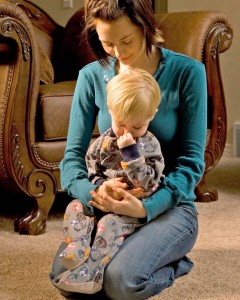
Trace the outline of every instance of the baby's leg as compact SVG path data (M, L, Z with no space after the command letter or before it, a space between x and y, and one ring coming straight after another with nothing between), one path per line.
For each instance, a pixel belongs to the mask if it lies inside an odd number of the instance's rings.
M140 226L137 219L123 216L119 216L111 214L108 214L99 221L96 236L92 247L90 256L85 263L72 271L68 271L61 275L56 285L63 290L89 294L95 293L102 289L103 279L105 267L117 252L122 244L125 237L133 232L135 228Z
M126 237L134 232L136 228L140 226L138 219L125 216L120 216L112 214L108 214L101 219L98 223L97 229L96 236L93 243L91 251L90 256L87 262L89 267L92 271L91 278L89 279L89 283L95 282L95 286L99 285L99 291L102 287L103 283L104 271L106 267L109 262L114 256L118 251Z
M82 203L78 200L73 200L67 207L64 217L63 226L63 231L65 242L67 243L67 247L65 249L60 255L60 260L63 265L67 268L71 270L77 267L86 261L90 253L90 249L91 235L94 225L94 217L90 217L85 215L83 211L83 207Z

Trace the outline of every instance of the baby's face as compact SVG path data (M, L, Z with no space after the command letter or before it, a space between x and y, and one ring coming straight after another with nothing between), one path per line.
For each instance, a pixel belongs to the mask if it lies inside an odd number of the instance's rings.
M133 137L133 138L137 138L143 136L146 132L149 125L149 122L153 119L151 118L147 118L144 116L137 116L133 118L126 120L122 120L120 121L115 119L113 115L114 114L111 114L112 118L112 128L114 132L117 136L120 136L124 134L125 133L131 133Z

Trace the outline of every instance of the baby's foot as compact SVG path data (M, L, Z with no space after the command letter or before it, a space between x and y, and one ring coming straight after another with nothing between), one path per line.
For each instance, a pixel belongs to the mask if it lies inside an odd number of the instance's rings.
M72 283L66 280L67 281L59 281L57 285L57 287L66 291L69 291L84 294L92 294L96 293L102 289L102 285L100 283L94 282L88 282L76 283Z
M67 269L72 270L76 268L82 264L86 261L90 254L91 249L87 241L83 241L85 240L83 239L80 241L72 242L68 244L64 251L59 256L61 264L67 268Z
M96 274L99 276L96 276L95 272L90 270L88 265L89 264L85 263L84 264L77 268L73 270L69 270L63 273L55 280L54 284L59 288L65 291L75 292L85 294L92 294L96 293L102 289L103 281L103 274Z

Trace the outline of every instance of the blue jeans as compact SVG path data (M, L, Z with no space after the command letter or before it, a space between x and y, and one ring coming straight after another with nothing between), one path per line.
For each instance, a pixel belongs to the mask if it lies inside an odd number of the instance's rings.
M154 220L139 229L134 233L125 239L119 251L106 268L104 276L104 291L107 297L114 300L122 299L135 300L146 299L154 295L158 294L164 289L172 285L175 279L189 272L194 264L185 256L193 247L197 239L198 227L197 213L193 211L186 206L180 205L164 213ZM62 244L55 258L50 275L51 280L54 281L57 276L66 269L60 265L58 255L66 244ZM90 299L99 299L99 295L95 293L95 298L92 294ZM84 298L79 297L79 299L89 299ZM75 294L74 299L77 299Z

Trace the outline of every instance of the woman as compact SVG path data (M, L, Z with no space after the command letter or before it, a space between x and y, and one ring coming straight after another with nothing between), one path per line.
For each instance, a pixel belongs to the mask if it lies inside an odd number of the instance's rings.
M85 205L97 211L114 213L143 219L147 224L125 239L121 248L106 268L104 278L104 290L109 299L145 299L159 293L173 283L175 279L189 272L194 264L185 256L193 247L197 237L198 227L197 212L194 202L195 198L194 189L204 172L204 148L206 136L206 102L207 97L206 78L204 67L201 63L185 56L168 50L161 47L162 39L155 22L150 0L87 0L85 4L86 24L86 32L91 46L100 61L89 64L80 71L73 100L66 151L61 166L61 180L63 188L73 197L81 200ZM122 201L114 200L114 194L105 182L100 186L92 185L87 177L85 155L89 145L97 116L100 134L111 127L111 121L106 101L106 83L114 76L130 67L141 68L153 75L161 88L162 100L157 112L148 129L160 140L165 163L164 178L158 191L143 202L138 199L142 196L137 191L127 192L120 181L116 181L114 191L124 197ZM50 276L54 283L60 274L67 270L59 264L59 255L66 246L63 242L55 258Z

